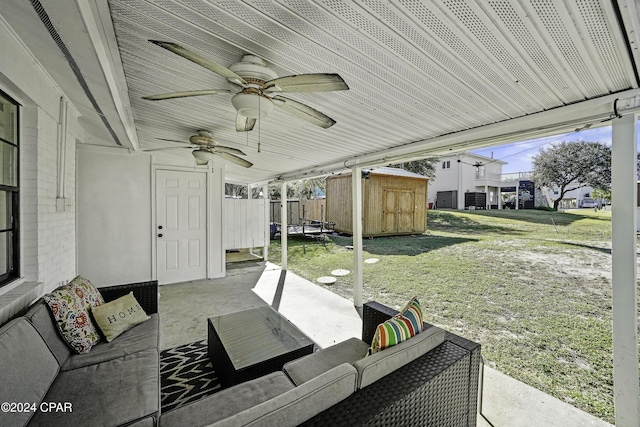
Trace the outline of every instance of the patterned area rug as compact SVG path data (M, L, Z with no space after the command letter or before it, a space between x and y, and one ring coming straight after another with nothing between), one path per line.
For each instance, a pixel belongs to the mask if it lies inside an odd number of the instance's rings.
M180 346L162 351L160 355L161 390L161 412L165 412L221 390L220 383L207 354L207 340Z

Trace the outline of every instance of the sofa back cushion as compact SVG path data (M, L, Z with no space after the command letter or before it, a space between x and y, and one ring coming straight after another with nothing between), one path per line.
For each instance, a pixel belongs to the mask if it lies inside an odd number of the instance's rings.
M0 330L0 398L0 402L29 403L39 405L59 372L58 362L34 326L24 317L20 317L4 325ZM34 413L30 410L23 412L0 412L0 426L25 426Z
M413 337L394 346L385 349L379 352L365 357L353 364L358 372L358 389L363 388L418 358L437 346L444 341L446 332L432 325Z
M69 347L62 337L55 323L49 308L42 298L32 305L32 306L24 316L30 320L33 325L40 334L57 360L59 365L62 366L72 353Z

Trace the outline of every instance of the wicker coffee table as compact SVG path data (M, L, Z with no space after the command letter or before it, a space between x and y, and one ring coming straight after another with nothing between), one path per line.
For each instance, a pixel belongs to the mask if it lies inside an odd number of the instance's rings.
M269 306L264 306L248 310L214 317L208 319L208 353L214 368L218 374L222 385L227 386L250 380L281 369L285 363L313 352L314 343L294 325Z

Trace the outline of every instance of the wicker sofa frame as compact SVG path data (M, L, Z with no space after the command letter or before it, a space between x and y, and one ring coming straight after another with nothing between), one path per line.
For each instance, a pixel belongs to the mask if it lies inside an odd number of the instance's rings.
M456 427L463 426L476 427L477 418L479 374L481 360L480 345L447 331L445 342L419 358L374 383L358 391L346 399L305 422L303 426L411 426ZM376 302L370 302L363 305L363 324L362 339L369 344L378 325L399 312Z
M129 293L129 292L133 292L135 298L147 314L158 313L158 283L156 279L151 281L141 282L103 287L98 288L105 301L112 301Z

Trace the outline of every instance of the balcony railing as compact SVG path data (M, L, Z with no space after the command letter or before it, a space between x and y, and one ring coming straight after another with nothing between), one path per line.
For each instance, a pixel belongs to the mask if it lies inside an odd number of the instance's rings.
M489 173L482 170L480 170L475 172L475 179L478 180L487 180L500 181L501 179L501 174Z
M500 175L500 180L503 181L530 180L531 180L533 176L533 172L517 172L515 173L509 173Z

